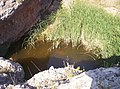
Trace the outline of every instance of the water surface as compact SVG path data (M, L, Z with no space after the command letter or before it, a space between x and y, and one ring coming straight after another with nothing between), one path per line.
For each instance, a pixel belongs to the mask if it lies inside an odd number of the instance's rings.
M50 42L43 42L41 41L36 43L34 48L26 48L22 49L15 53L11 56L13 59L13 60L18 62L23 66L25 73L25 78L28 79L40 71L42 71L49 68L50 66L54 66L55 68L62 67L66 66L67 61L70 64L74 65L76 67L80 66L82 70L83 69L88 70L98 68L99 66L99 64L97 60L96 62L94 55L85 51L84 46L80 46L79 48L75 47L67 46L63 46L60 48L55 49L51 51L50 51L52 48L52 43Z

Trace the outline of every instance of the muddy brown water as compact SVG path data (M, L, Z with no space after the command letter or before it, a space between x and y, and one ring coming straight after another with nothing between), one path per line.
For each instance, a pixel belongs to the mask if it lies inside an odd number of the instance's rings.
M75 68L79 66L80 66L81 69L90 70L90 69L94 69L100 67L98 61L94 60L94 55L91 54L86 52L83 46L78 47L80 48L68 46L63 46L60 48L55 49L51 51L50 51L52 48L52 43L50 42L44 42L40 41L42 42L37 42L34 48L26 48L22 49L15 53L11 56L13 59L13 60L18 62L23 66L25 73L25 78L26 80L30 78L35 74L39 72L49 68L50 66L54 66L55 68L62 67L66 66L67 61L70 64L74 64L74 66Z

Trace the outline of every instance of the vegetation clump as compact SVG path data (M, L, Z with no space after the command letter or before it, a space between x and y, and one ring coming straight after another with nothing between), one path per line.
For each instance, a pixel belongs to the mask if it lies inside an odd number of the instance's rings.
M71 5L70 10L68 10L65 8L60 8L57 12L57 13L50 17L54 18L55 22L53 24L52 31L51 31L48 33L44 34L47 41L48 40L52 41L57 45L59 45L61 41L67 44L72 43L72 46L78 46L82 44L86 46L86 49L90 51L92 50L92 52L99 56L101 55L104 59L105 58L115 55L117 56L120 55L120 19L117 17L110 14L109 14L101 8L100 8L89 3L84 0L75 0L75 2ZM36 37L40 37L42 36L41 32L39 32L41 28L40 29L36 31L34 35L36 34L40 34L41 35ZM48 26L48 22L46 22L47 24Z

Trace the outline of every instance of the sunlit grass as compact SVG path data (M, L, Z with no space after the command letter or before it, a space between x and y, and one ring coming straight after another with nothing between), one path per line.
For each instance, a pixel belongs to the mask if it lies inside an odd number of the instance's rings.
M51 41L60 43L61 40L65 43L67 44L72 43L72 46L79 46L81 43L85 45L87 50L92 50L92 52L99 56L100 55L102 55L103 58L106 58L115 55L117 56L120 55L120 19L111 15L106 12L101 8L99 8L88 3L83 0L76 0L71 7L71 9L69 10L63 8L58 10L56 14L53 16L51 17L56 18L57 23L53 25L53 31L50 33L46 35L46 39ZM33 36L36 34L40 34L39 30L37 30L35 34ZM40 27L40 29L44 29L42 28ZM46 21L45 23L47 23Z
M74 3L73 6L70 11L68 11L65 9L61 9L57 12L56 16L57 20L58 23L54 26L54 32L50 34L49 34L48 38L50 38L50 40L64 40L64 42L70 42L72 41L73 46L77 46L77 44L80 44L81 40L83 44L86 45L87 49L94 50L95 53L95 50L93 49L97 49L97 50L102 56L103 57L108 57L114 55L120 55L120 19L111 15L107 14L103 9L96 7L84 2L78 1L76 2L78 3Z

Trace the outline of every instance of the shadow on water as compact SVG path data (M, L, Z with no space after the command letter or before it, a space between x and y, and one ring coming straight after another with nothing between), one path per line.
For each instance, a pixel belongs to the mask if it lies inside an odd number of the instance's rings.
M26 80L30 78L35 74L48 68L47 66L49 59L50 58L47 58L43 59L45 58L40 59L39 57L39 59L35 58L28 58L24 59L21 59L15 60L21 64L25 72L25 78Z
M100 67L99 62L95 60L93 59L95 59L93 54L87 53L84 48L84 46L81 46L78 50L76 47L66 46L60 47L62 48L55 49L51 51L50 50L52 47L52 43L50 42L45 42L39 41L41 42L37 42L34 48L24 48L20 49L15 45L17 44L11 45L11 48L10 47L7 55L7 56L12 57L14 61L16 61L20 63L23 67L25 72L25 79L28 79L32 77L32 76L40 71L42 71L49 68L50 66L54 66L56 68L60 67L64 67L66 66L66 62L70 63L68 64L73 64L75 68L79 66L80 66L81 69L90 70L90 69L94 69ZM14 52L10 49L13 49L13 48L19 49ZM19 43L18 41L17 43Z
M84 46L82 46L78 49L75 47L67 46L69 47L64 47L59 49L55 49L52 53L52 55L50 55L50 57L48 65L49 67L51 66L58 67L62 67L60 66L64 67L65 66L64 62L68 62L69 64L73 64L75 68L79 66L82 68L80 69L91 70L89 69L94 69L99 67L99 63L96 61L95 60L94 55L86 52L84 48Z
M14 61L16 61L20 63L23 67L25 72L25 78L26 80L30 78L35 74L39 72L47 69L51 66L55 66L53 67L57 68L66 66L66 63L73 64L76 69L79 65L81 69L89 70L101 67L119 66L120 66L119 64L120 60L120 56L114 56L107 59L101 59L95 60L95 58L93 54L86 52L84 46L80 46L80 47L78 50L76 47L66 46L62 46L61 48L55 49L51 51L50 50L52 46L52 43L50 42L45 42L39 41L41 42L37 42L34 48L24 48L20 49L20 44L21 43L17 42L18 46L16 46L16 44L11 45L8 52L7 56L12 57ZM15 49L14 50L14 51L11 50Z
M102 58L100 59L99 60L101 67L120 67L120 56L117 56L115 55L109 58L103 59Z

